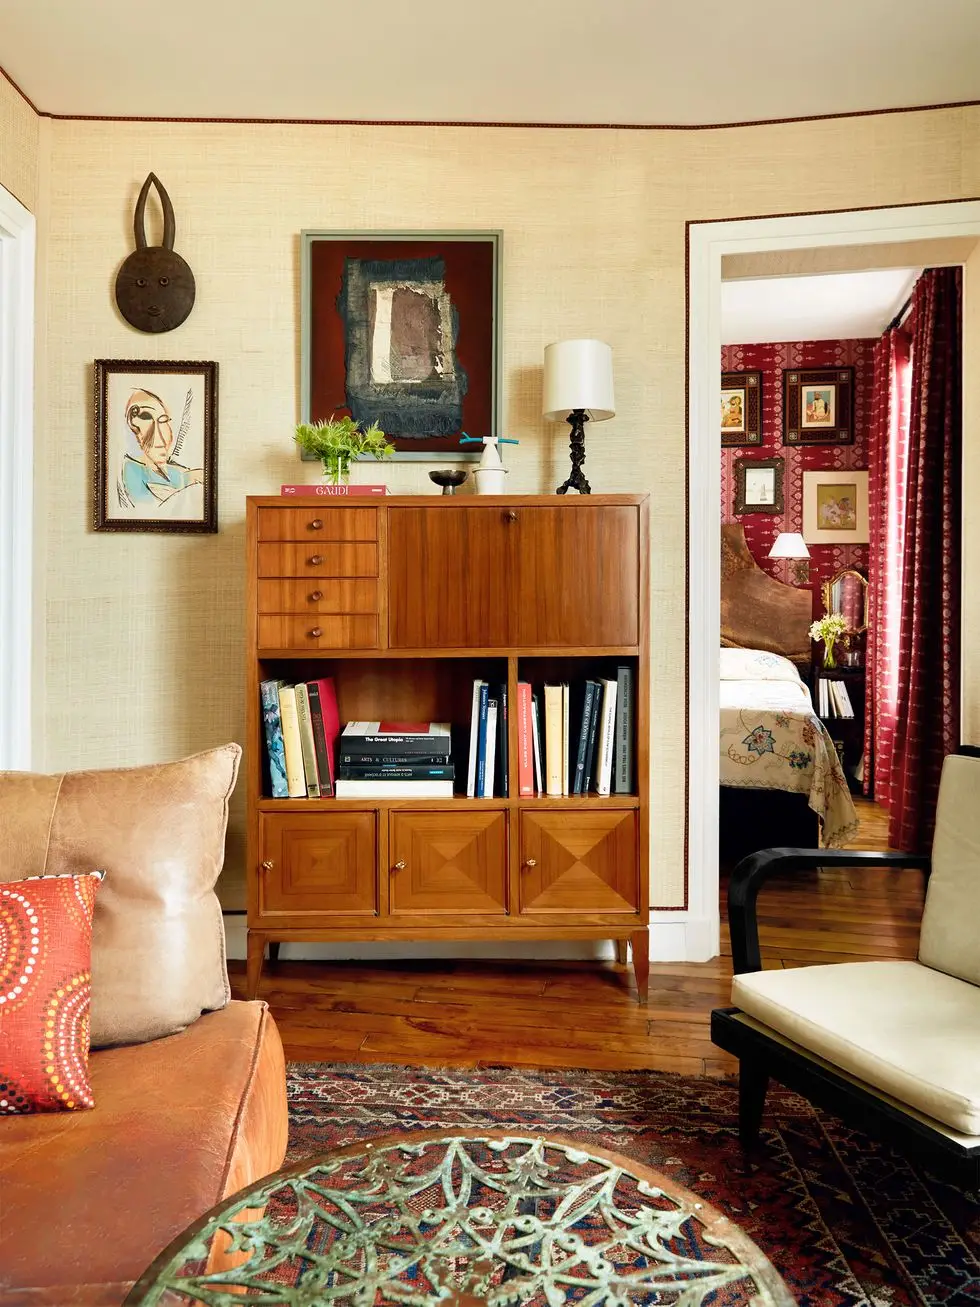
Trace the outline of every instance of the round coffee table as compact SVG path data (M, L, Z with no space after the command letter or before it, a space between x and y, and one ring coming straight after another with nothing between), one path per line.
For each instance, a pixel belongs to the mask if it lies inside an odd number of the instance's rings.
M629 1158L569 1140L499 1132L443 1133L431 1131L382 1137L340 1149L269 1176L217 1206L170 1245L135 1284L123 1307L242 1307L253 1299L266 1307L379 1307L383 1304L514 1307L624 1307L628 1304L681 1304L685 1307L793 1307L795 1301L761 1250L728 1219L688 1191ZM212 1270L217 1239L233 1269Z

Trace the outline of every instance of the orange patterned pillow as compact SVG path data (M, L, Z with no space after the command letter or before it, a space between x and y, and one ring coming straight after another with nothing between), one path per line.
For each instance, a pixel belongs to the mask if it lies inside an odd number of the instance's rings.
M102 873L41 877L0 884L0 1115L91 1108L94 1104L88 1073L90 1040L91 940L94 904Z

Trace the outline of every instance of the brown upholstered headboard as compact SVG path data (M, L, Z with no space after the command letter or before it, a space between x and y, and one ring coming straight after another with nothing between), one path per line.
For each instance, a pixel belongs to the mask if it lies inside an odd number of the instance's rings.
M742 524L722 524L721 554L721 646L763 649L797 661L809 661L811 652L808 630L811 621L812 603L810 591L785 584L771 577L758 567L747 546Z

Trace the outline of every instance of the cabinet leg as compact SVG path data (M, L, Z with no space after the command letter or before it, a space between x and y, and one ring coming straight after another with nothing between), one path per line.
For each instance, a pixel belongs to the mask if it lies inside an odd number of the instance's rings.
M280 949L280 941L270 941L268 946L270 963L276 963L279 961Z
M247 931L247 940L246 996L250 999L256 998L260 981L264 956L265 944L265 937L259 933Z
M645 928L631 934L629 942L631 947L634 973L637 987L639 1004L645 1006L648 1000L649 972L649 930Z
M626 967L628 960L628 940L624 939L616 939L614 942L616 953L616 960L619 965Z

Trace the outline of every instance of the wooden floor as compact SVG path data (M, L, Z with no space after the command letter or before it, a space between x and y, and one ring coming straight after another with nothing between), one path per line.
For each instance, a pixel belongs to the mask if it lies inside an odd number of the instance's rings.
M648 1007L638 1006L632 974L613 963L540 963L436 961L362 964L281 962L265 968L259 995L269 1002L282 1034L288 1059L296 1061L399 1062L430 1065L478 1066L495 1064L606 1069L650 1068L692 1074L727 1074L735 1062L711 1044L708 1035L710 1009L728 1002L731 964L727 932L723 924L721 957L705 964L652 965ZM924 878L913 870L871 873L850 871L802 874L770 883L760 897L760 931L766 967L867 959L915 957ZM854 847L885 849L887 828L880 809L859 800L862 832ZM240 997L244 986L244 963L232 963L233 988Z

